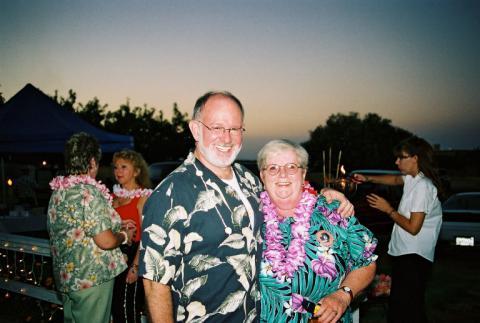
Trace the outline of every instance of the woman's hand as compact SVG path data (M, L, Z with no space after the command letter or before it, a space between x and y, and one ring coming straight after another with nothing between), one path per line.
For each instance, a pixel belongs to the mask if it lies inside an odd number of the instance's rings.
M129 269L127 274L126 281L129 284L131 284L137 281L138 277L138 265L132 265Z
M370 206L388 214L391 219L398 225L403 229L412 235L417 235L420 231L423 225L425 218L425 212L410 212L410 217L408 218L401 214L397 211L383 198L375 194L367 194L367 200Z
M127 220L122 220L122 229L127 230L134 228L136 229L136 224L134 220L130 219L125 219Z
M348 307L350 302L350 297L344 291L337 290L320 300L319 304L321 305L320 308L310 322L323 323L333 323L338 321Z
M388 201L381 197L373 193L366 196L367 201L370 206L383 212L390 214L394 209L389 203Z
M352 216L354 213L354 207L352 203L346 198L344 194L340 192L330 188L323 188L320 192L326 199L327 203L331 203L333 200L337 200L341 203L338 209L338 213L344 218Z
M136 227L135 221L131 220L132 219L128 219L126 220L122 220L122 231L124 231L127 235L128 239L128 243L130 246L133 237L135 236L137 228Z

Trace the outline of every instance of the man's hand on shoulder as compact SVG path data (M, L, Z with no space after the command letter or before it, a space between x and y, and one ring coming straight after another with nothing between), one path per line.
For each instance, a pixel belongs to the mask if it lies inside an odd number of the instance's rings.
M320 193L326 198L327 203L331 203L333 200L337 200L341 203L338 209L338 213L344 218L352 216L354 213L354 207L352 203L348 200L344 194L340 192L330 188L323 188Z

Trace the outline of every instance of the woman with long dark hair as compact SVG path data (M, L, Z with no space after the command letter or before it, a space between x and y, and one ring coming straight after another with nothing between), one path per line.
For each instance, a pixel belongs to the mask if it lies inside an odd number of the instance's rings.
M433 163L433 147L423 139L416 137L410 137L395 147L396 164L403 175L382 175L378 176L354 174L353 179L358 183L369 182L390 185L403 185L403 194L398 209L393 208L387 200L375 194L368 195L367 200L370 206L386 213L394 222L388 253L392 256L392 283L389 304L388 322L427 322L424 303L425 287L434 258L434 252L442 221L442 210L438 195L442 190L440 182Z

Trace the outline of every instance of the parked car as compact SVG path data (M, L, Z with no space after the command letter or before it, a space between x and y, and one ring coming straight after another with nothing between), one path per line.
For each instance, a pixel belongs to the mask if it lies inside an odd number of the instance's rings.
M162 162L156 162L149 165L149 171L150 179L152 183L153 187L155 187L169 174L173 171L184 162L182 161L164 161Z
M443 221L440 233L439 240L460 246L471 246L480 245L480 192L465 192L452 195L442 204L443 214Z

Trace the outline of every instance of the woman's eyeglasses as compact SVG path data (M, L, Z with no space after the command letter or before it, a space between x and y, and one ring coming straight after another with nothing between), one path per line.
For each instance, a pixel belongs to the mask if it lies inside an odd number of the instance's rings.
M276 176L280 171L283 168L288 175L295 175L298 171L299 168L304 168L294 163L287 163L287 164L280 166L282 165L273 164L267 165L263 170L267 171L268 174L272 176Z
M411 157L413 156L407 155L400 155L395 157L399 158L397 159L403 160Z

